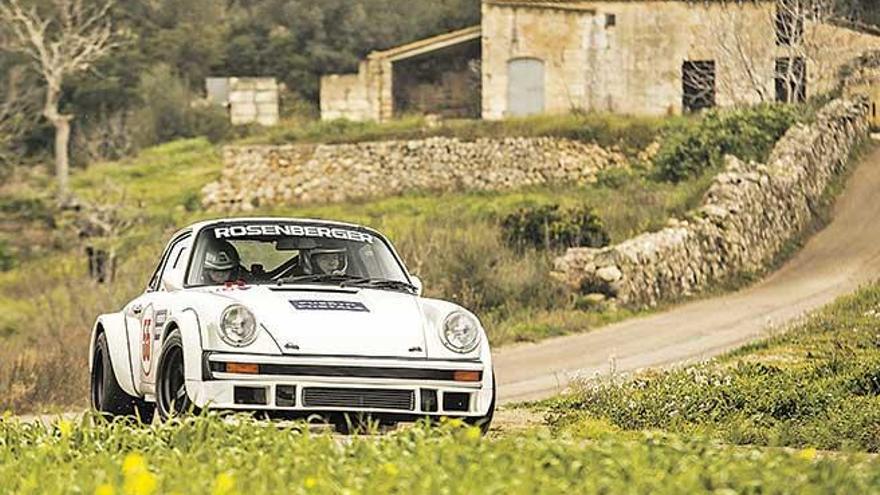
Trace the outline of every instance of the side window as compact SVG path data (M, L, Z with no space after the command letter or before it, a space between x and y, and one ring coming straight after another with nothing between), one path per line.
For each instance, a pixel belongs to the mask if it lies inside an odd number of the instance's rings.
M184 242L189 238L184 238L174 243L169 250L169 255L166 261L160 277L158 287L162 288L162 281L171 275L173 279L175 275L180 274L178 278L182 281L182 273L185 269L186 261L186 254L188 250L187 242Z
M148 287L148 291L155 291L159 289L162 278L165 272L176 266L182 270L186 267L180 268L181 265L185 265L186 261L186 240L190 238L189 234L175 240L166 250L159 264L151 277Z
M189 248L186 242L182 242L176 252L173 252L165 269L163 278L169 274L171 274L176 280L180 280L182 281L188 258Z

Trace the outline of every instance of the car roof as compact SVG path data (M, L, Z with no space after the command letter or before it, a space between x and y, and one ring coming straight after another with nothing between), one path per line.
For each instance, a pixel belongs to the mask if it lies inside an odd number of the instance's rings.
M293 222L314 223L367 230L375 233L381 235L381 233L371 228L361 225L352 223L321 219L317 219L296 217L224 217L194 223L176 232L173 237L188 231L197 232L209 225L225 222Z

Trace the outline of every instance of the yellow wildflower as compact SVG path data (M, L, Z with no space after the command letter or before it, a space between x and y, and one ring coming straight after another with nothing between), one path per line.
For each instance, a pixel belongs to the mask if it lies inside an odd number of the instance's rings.
M96 487L94 495L115 495L115 490L113 486L107 483L105 483Z
M151 495L156 491L157 485L156 476L149 472L146 461L142 455L135 453L130 453L124 458L122 469L125 478L124 483L124 492L129 495Z
M58 428L60 432L62 438L66 438L70 436L72 432L73 426L71 422L63 419L58 422Z
M317 480L314 476L309 476L305 478L304 483L305 488L310 489L315 488L317 485Z
M383 470L385 474L391 477L395 477L399 474L399 470L397 466L395 464L388 462L390 463L385 463L383 466Z
M234 493L235 483L233 475L228 472L223 472L218 474L215 480L213 491L213 495L228 495Z
M451 427L454 428L460 428L464 426L464 421L459 418L452 418L446 420L446 424Z
M156 477L151 473L145 470L131 475L126 475L124 485L124 492L129 495L151 495L156 492L157 484Z
M472 426L468 428L465 432L465 438L470 441L478 441L481 437L481 431L479 427Z
M147 470L146 462L143 456L137 453L130 453L125 458L123 462L122 469L124 476L130 476Z
M798 453L798 457L804 460L813 461L817 456L817 450L811 447L802 450Z

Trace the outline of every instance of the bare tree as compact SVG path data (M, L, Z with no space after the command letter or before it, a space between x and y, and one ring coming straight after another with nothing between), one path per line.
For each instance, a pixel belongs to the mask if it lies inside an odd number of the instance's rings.
M0 21L4 35L0 47L8 51L22 53L28 57L31 65L42 78L45 85L45 96L42 114L55 127L55 161L59 195L62 200L68 198L69 154L70 128L73 115L62 113L60 107L61 90L64 80L74 74L90 70L96 62L120 44L117 33L113 30L109 16L112 0L97 4L90 0L54 0L51 15L45 15L35 7L26 8L17 0L0 0Z
M776 101L797 102L806 98L808 81L832 74L839 64L855 55L849 33L835 26L839 13L837 0L784 0L749 2L723 0L706 8L698 29L698 43L723 69L724 76L717 79L718 90L727 102L737 105Z

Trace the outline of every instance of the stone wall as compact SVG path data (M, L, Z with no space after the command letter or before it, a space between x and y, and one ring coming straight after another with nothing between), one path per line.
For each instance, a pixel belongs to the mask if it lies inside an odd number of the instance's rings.
M682 221L673 220L668 227L658 232L643 234L620 244L601 249L573 248L555 260L555 275L583 292L603 293L631 306L652 306L663 300L671 300L692 294L716 282L740 273L760 271L777 255L787 242L796 237L812 220L829 181L844 168L853 149L868 133L869 103L863 98L833 100L820 111L815 122L807 126L799 125L789 130L777 144L766 164L745 163L734 157L728 157L724 171L715 178L700 207Z
M256 206L340 201L392 195L415 191L456 191L499 190L551 183L588 183L595 180L596 173L605 168L626 166L625 156L591 144L550 137L533 138L481 139L472 142L449 138L431 138L423 140L374 142L334 145L228 146L223 149L224 168L220 181L207 185L203 191L205 206L213 208L247 211Z
M209 100L227 108L231 123L235 125L257 123L266 126L277 125L279 118L279 86L274 78L230 77L226 78L206 78L207 95Z
M320 81L320 108L322 120L331 120L344 118L355 121L363 121L373 119L367 87L365 70L355 74L337 74L323 76Z

